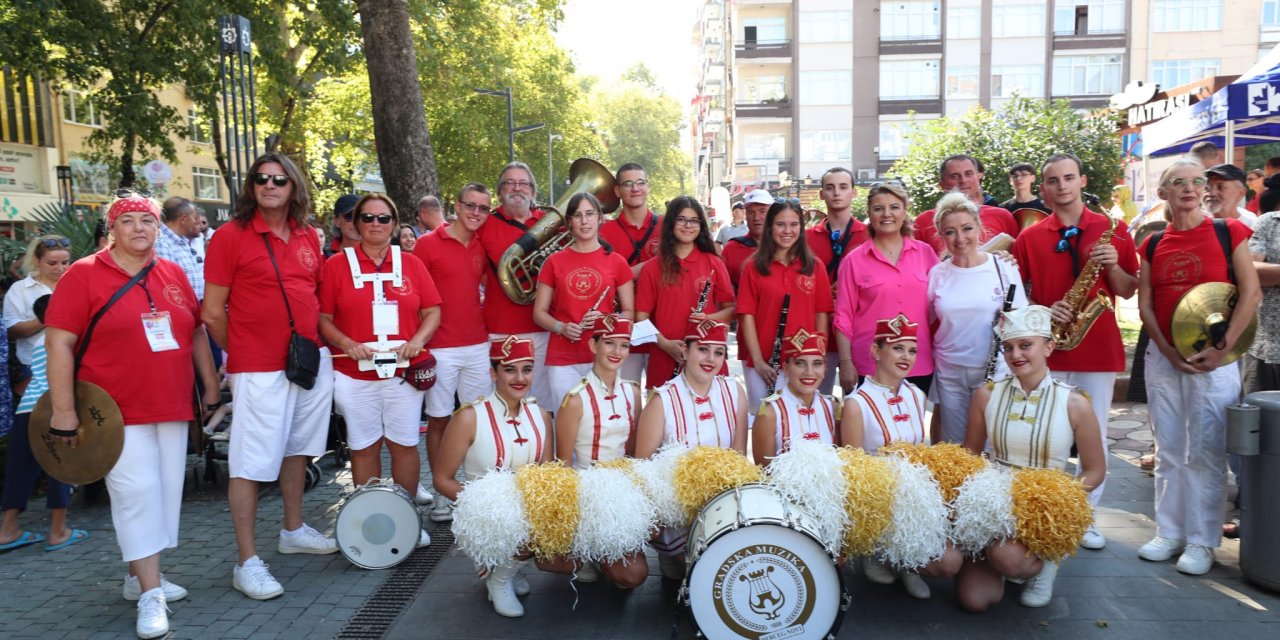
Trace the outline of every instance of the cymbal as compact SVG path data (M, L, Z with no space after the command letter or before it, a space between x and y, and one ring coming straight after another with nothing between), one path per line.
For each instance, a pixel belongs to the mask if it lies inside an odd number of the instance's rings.
M1030 208L1020 208L1012 213L1021 231L1030 227L1048 217L1048 214L1038 209Z
M1134 234L1134 241L1135 247L1140 247L1147 237L1158 231L1164 230L1167 226L1168 222L1162 219L1156 219L1145 223L1140 226Z
M41 396L31 414L29 425L30 441L34 456L47 474L63 482L70 484L88 484L101 479L114 467L122 452L124 435L124 421L118 405L104 389L92 383L77 379L75 386L76 409L79 420L77 448L72 449L48 432L52 415L52 400L49 391Z
M1235 285L1221 282L1212 282L1196 286L1187 291L1179 301L1174 310L1171 324L1172 342L1178 352L1185 358L1199 352L1224 339L1238 295ZM1223 360L1223 366L1240 358L1253 342L1257 328L1256 315Z

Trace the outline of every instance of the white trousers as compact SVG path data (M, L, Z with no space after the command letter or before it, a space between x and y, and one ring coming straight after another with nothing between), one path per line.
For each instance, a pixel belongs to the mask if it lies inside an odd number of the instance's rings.
M592 363L583 363L581 364L547 366L545 370L549 381L551 395L546 402L540 403L544 409L553 413L557 412L566 394L584 378L592 369Z
M187 456L188 424L185 420L124 426L124 446L119 459L105 478L110 498L112 519L123 561L128 562L143 559L178 545L179 523Z
M768 390L764 381L753 367L747 367L744 362L743 370L747 394L747 410L751 423L759 410L763 399L767 395ZM780 368L774 387L774 391L785 387L787 383L787 378Z
M986 367L968 367L944 364L936 361L933 381L929 393L929 399L936 404L934 411L939 412L942 442L962 444L967 432L968 414L973 394L986 380Z
M828 352L825 358L825 372L824 377L819 386L819 392L831 396L838 381L838 371L839 355L835 352ZM854 390L846 390L842 389L842 395L835 400L839 400L845 395L847 395Z
M465 404L487 396L493 390L493 381L490 375L491 368L488 360L489 346L487 342L473 345L431 349L431 355L436 358L436 383L426 393L426 414L433 418L445 418L452 415L455 405L455 394L460 402Z
M230 477L265 482L277 480L284 457L322 455L325 451L332 406L334 375L327 348L321 348L320 366L315 385L311 390L305 390L288 380L283 371L238 373L231 376L231 385L234 403L231 432L228 449L228 469Z
M533 379L529 395L538 400L540 405L545 409L553 411L559 404L562 398L553 395L550 385L550 381L546 371L545 361L549 337L549 331L515 334L519 338L532 340L534 349L534 362ZM498 334L490 333L490 340L505 339L507 334Z
M1078 387L1089 395L1094 413L1098 421L1101 443L1105 463L1109 448L1107 438L1110 408L1113 397L1116 374L1112 372L1072 372L1052 371L1051 374L1055 379ZM1090 504L1096 509L1102 497L1106 483L1106 475L1103 480L1089 495ZM1077 467L1077 476L1083 472Z
M335 373L334 402L341 410L346 420L348 445L354 450L362 450L374 445L384 438L400 446L416 447L420 439L419 426L425 392L418 390L399 377L371 381L352 378L342 373Z
M642 382L642 378L646 370L648 362L648 354L636 353L631 353L624 361L619 371L620 379L634 381L641 385L640 388L644 389Z
M1237 401L1241 386L1238 367L1232 364L1201 375L1178 372L1155 346L1150 345L1145 356L1145 373L1149 407L1155 428L1156 456L1154 489L1157 535L1213 548L1220 546L1227 483L1225 441L1226 406Z

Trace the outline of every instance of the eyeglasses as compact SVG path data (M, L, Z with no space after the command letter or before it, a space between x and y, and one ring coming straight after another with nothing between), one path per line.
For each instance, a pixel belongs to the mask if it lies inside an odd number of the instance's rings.
M469 213L477 212L483 214L489 214L492 210L490 206L481 204L476 204L459 200L456 204L457 208L461 209Z
M260 186L265 185L270 181L277 187L282 187L286 185L290 182L290 177L287 175L277 175L262 173L255 173L253 176L254 183Z
M649 182L645 179L640 179L638 180L629 180L621 182L620 185L623 189L633 190L634 189L642 189L648 186Z
M794 198L787 198L785 201L790 205L800 205L800 200L797 198L792 197Z
M700 226L701 218L692 218L681 216L674 217L674 223L679 226Z
M1067 251L1070 247L1069 239L1077 237L1080 233L1080 229L1076 225L1059 229L1060 238L1055 247L1055 252L1060 253Z
M1207 179L1203 177L1189 178L1175 178L1170 181L1170 185L1177 188L1184 188L1189 185L1193 185L1196 187L1204 187L1207 183Z
M500 182L500 186L504 186L513 188L528 189L533 188L533 183L528 181L504 180Z
M577 211L569 214L568 219L582 219L599 216L601 213L593 209L589 209L582 211Z
M894 179L890 180L875 182L870 185L870 189L874 189L886 186L901 189L905 188L903 183L899 180Z
M393 214L382 214L360 213L359 218L360 221L367 224L372 223L376 220L380 224L386 225L391 223L394 219Z
M120 188L115 191L115 197L122 199L136 196L144 198L148 198L152 197L152 193L144 190L137 190L129 188Z
M355 215L353 211L348 211L341 214L340 213L340 217L344 220L349 222L353 219L354 215Z
M48 238L39 242L40 246L51 249L62 248L66 248L71 246L71 242L68 238Z

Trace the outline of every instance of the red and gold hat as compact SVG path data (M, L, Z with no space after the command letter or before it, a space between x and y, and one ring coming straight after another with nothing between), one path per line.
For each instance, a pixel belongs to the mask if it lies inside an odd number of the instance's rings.
M632 321L621 315L606 315L596 320L594 328L592 332L593 336L598 336L602 338L625 338L630 339L632 330Z
M690 319L687 324L686 333L684 339L687 341L691 340L707 344L727 346L728 330L727 324L708 319L700 320Z
M119 216L128 213L142 212L151 214L159 220L160 216L160 206L150 198L137 194L133 194L126 197L120 198L112 202L107 213L108 224L113 224Z
M874 340L883 340L887 343L893 343L905 340L917 340L918 325L912 322L904 315L900 313L894 318L878 320Z
M827 340L824 333L812 333L800 328L797 333L784 339L783 343L782 356L783 361L802 356L825 356L827 352Z
M490 346L490 361L502 365L512 364L527 360L531 361L535 360L533 340L521 338L515 335L509 335L504 338L491 341Z

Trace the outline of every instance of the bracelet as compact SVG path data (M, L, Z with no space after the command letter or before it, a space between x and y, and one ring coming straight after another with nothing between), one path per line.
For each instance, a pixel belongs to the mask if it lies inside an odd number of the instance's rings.
M78 435L78 430L67 430L55 429L51 427L47 431L52 435L58 437L66 437L64 438L77 437Z

